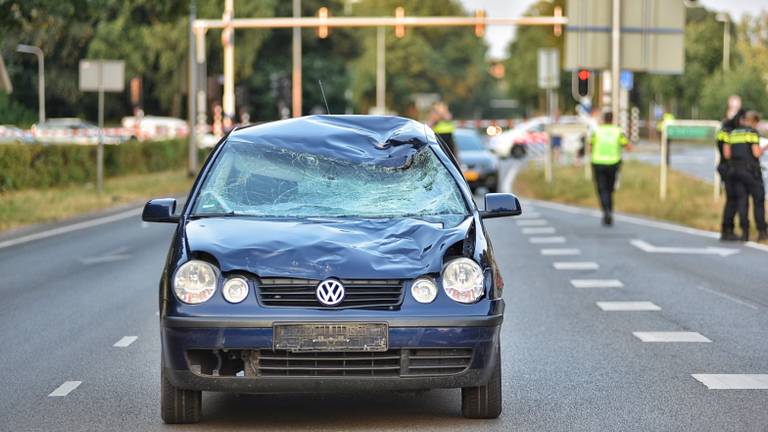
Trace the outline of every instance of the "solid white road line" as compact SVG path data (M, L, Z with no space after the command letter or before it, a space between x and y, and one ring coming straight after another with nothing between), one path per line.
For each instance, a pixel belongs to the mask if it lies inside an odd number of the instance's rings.
M594 262L554 262L553 267L557 270L595 270L599 268L598 264Z
M578 288L620 288L624 286L622 282L618 280L614 279L574 279L570 281L573 287Z
M141 212L143 208L137 208L108 216L89 220L69 225L16 238L0 242L0 249L16 245L67 233L97 226L128 218L138 216Z
M643 342L680 342L709 343L713 341L697 332L674 331L654 332L643 332L637 331L632 334Z
M137 340L138 336L124 336L124 337L114 344L113 347L117 347L122 348L127 347Z
M768 374L692 374L692 377L699 381L710 389L753 389L768 390Z
M580 255L581 253L580 249L562 248L557 248L547 249L545 248L540 251L541 255L548 256L561 256Z
M547 220L541 219L522 219L524 220L520 220L516 221L516 224L521 227L536 226L544 226L548 224Z
M79 381L66 381L51 393L47 396L52 397L62 397L67 396L71 392L77 388L83 382Z
M649 301L600 301L595 303L601 310L606 311L658 311L662 309L655 304Z
M551 227L532 227L530 228L522 228L521 231L522 233L527 235L536 234L540 235L543 234L555 234L555 228Z
M551 237L530 237L529 242L533 244L548 244L565 243L566 239L560 236L555 236Z

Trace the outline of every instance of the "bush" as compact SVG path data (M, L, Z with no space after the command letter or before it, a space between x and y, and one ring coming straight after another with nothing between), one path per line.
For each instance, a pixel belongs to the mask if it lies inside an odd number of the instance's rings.
M10 144L0 146L0 191L50 187L95 182L96 174L96 146L74 145L48 145ZM129 142L119 145L105 145L104 169L106 176L114 176L155 172L183 168L187 162L187 140L174 140L147 142ZM203 161L207 151L201 151L199 159Z

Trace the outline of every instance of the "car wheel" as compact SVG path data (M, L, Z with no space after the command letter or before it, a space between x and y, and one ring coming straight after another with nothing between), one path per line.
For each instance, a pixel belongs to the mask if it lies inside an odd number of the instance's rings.
M477 387L468 387L462 388L462 414L465 418L478 419L493 419L500 416L502 409L501 360L500 350L497 346L496 362L491 377L486 385Z
M527 152L526 148L524 146L515 144L512 148L511 151L511 156L516 159L519 159L524 158Z
M186 424L199 422L201 416L202 406L202 392L200 391L177 389L167 378L164 366L161 370L161 416L164 423L171 424Z

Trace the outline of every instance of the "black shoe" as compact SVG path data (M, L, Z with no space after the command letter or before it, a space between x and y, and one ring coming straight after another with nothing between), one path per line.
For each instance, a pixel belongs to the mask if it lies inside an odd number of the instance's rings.
M758 232L758 236L757 240L760 241L764 241L768 240L768 230L762 230Z
M727 242L732 242L739 241L741 238L731 231L727 232L722 232L721 234L720 241Z
M748 242L749 240L749 231L745 230L744 230L740 238L740 241L744 242Z
M612 226L613 224L613 219L611 214L607 213L608 214L604 214L602 221L602 225L605 226Z

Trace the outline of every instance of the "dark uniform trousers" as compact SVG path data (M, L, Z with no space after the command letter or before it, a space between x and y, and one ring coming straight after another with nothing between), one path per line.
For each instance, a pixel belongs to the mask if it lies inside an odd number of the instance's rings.
M597 191L602 209L604 214L613 213L613 193L615 188L616 178L620 168L621 163L609 165L593 164L592 167Z
M734 219L738 211L736 189L734 181L731 181L728 175L728 165L726 161L722 160L717 168L718 173L723 183L725 192L725 202L723 212L723 218L721 228L721 232L730 233L734 232Z
M725 220L733 220L735 211L739 214L740 227L744 230L749 231L749 219L748 215L749 199L751 195L754 202L754 218L756 222L758 231L762 231L766 230L765 212L765 190L760 167L757 163L749 162L731 161L729 163L726 186L730 191L726 189L726 194L735 197L735 210L727 206L725 209L728 213L723 216Z

